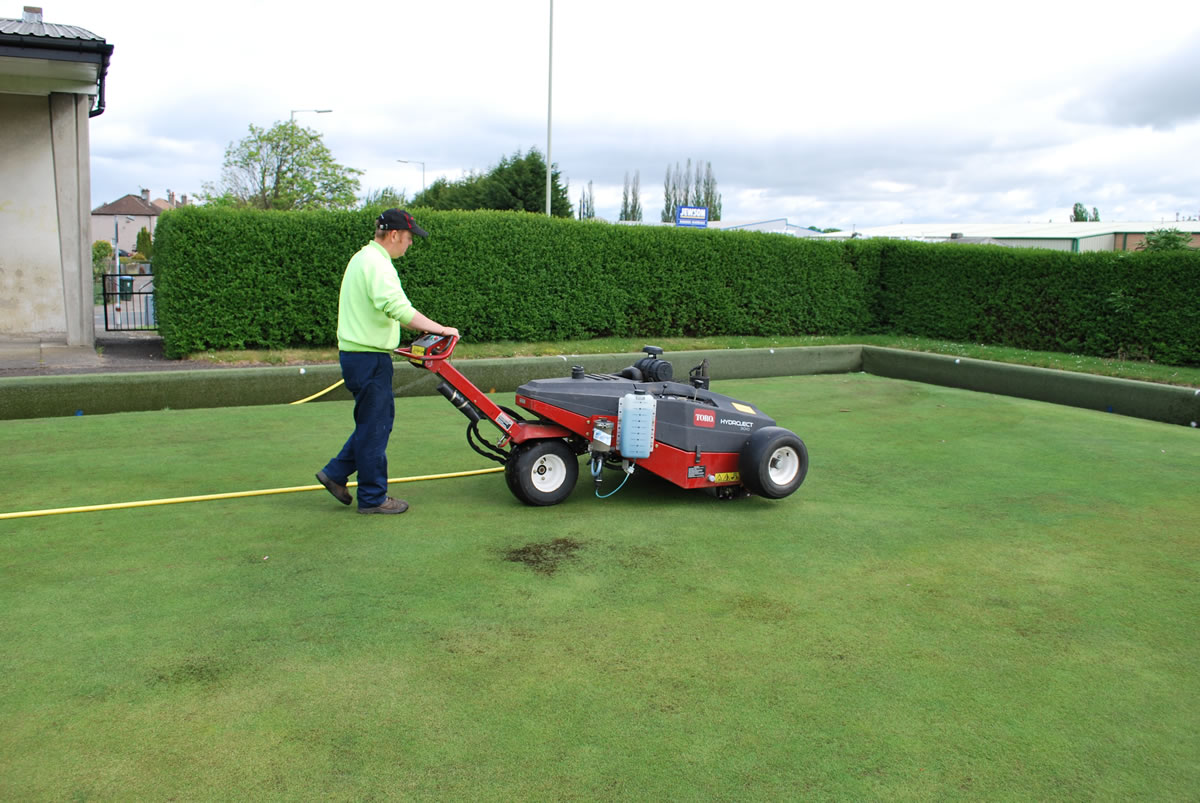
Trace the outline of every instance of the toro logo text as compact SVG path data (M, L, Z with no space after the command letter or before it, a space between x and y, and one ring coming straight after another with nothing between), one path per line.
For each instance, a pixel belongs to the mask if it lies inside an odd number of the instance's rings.
M694 410L694 426L713 428L716 422L715 414L702 410Z

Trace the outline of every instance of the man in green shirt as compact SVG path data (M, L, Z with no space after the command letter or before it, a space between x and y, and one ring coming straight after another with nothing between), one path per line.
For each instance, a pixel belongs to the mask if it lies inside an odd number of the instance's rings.
M399 345L400 327L434 334L459 335L457 328L443 326L420 313L409 303L392 260L402 257L413 242L414 235L428 237L407 211L391 208L377 217L375 238L352 257L346 268L340 288L338 315L339 360L346 386L354 396L355 429L339 453L315 476L337 500L348 506L353 501L346 484L351 474L358 474L358 513L400 514L408 510L408 502L387 496L387 467L386 450L394 419L392 350Z

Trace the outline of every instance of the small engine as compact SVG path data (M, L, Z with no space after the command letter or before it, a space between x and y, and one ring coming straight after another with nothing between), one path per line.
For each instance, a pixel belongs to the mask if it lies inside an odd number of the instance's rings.
M671 363L659 357L664 353L661 347L647 345L641 350L649 355L641 359L632 366L626 368L619 372L619 376L637 381L658 382L672 381L673 377L673 367Z

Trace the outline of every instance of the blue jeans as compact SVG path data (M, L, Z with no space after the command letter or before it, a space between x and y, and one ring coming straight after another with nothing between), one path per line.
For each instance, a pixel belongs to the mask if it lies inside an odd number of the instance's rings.
M345 385L355 398L354 413L355 429L339 453L323 469L326 476L335 483L346 484L351 474L358 473L357 501L360 509L382 505L387 499L387 447L394 420L393 365L390 353L340 351L339 358Z

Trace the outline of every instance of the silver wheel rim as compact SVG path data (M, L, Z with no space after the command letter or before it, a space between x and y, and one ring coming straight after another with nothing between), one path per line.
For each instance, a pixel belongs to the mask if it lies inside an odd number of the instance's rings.
M800 469L800 458L798 452L792 447L786 446L778 449L771 454L768 465L768 475L772 483L781 487L785 487L795 479Z
M533 465L530 472L531 481L535 489L541 493L552 493L562 485L566 478L566 465L561 457L555 454L547 454L539 458Z

